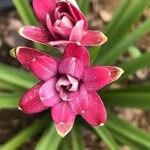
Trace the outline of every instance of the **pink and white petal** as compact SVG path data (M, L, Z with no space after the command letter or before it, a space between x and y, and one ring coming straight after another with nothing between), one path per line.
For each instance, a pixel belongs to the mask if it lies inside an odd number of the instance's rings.
M84 75L84 67L81 61L78 59L74 57L69 57L71 58L66 58L62 60L61 61L58 67L58 72L61 74L69 75L78 79L82 79Z
M107 41L107 37L101 32L97 31L89 30L85 32L80 41L82 45L83 44L85 46L99 46L103 44Z
M96 92L92 92L88 94L89 102L89 107L85 113L81 115L88 123L94 126L103 126L105 123L107 119L107 113L105 109L105 107L101 99L97 93Z
M84 29L87 30L88 28L88 24L86 19L82 12L81 13L80 9L76 8L74 5L70 4L68 4L69 9L71 14L75 21L76 22L80 20L83 20L84 22Z
M56 7L56 1L54 0L33 0L33 6L35 13L38 18L42 23L43 24L45 25L46 23L46 15L49 14L52 16L53 16L54 11Z
M66 123L55 123L56 130L58 134L62 137L65 137L72 129L74 124L74 120L71 121Z
M69 40L72 41L76 42L80 42L82 38L85 33L86 30L84 28L84 20L80 20L80 22L79 20L73 28L71 32Z
M116 80L122 75L123 71L121 68L115 67L105 66L107 67L103 66L97 66L95 67L90 67L85 70L85 75L83 81L85 85L86 86L88 91L95 91L100 89L107 85Z
M39 83L32 88L26 93L24 94L20 100L19 105L19 109L23 112L27 114L33 114L41 112L46 109L47 109L47 107L43 105L40 99L39 94L39 90L43 83Z
M20 28L19 33L21 36L27 39L32 41L37 42L44 44L47 44L49 41L54 40L53 36L51 35L49 31L41 27L31 26L22 26L24 27Z
M48 28L48 29L53 36L54 37L57 39L56 35L54 33L52 28L53 28L52 22L51 18L49 14L47 14L46 17L46 24Z
M73 91L72 92L77 90L79 85L79 81L75 78L71 77L73 76L67 75L67 77L71 84L72 85L70 89L69 90L69 91Z
M85 86L82 84L80 87L80 89L78 91L70 93L68 97L69 104L74 112L77 114L83 114L87 111L89 107L89 103L88 94Z
M78 9L79 9L80 12L80 9L76 1L77 0L66 0L69 2L75 7Z
M62 39L63 37L64 40L68 40L72 29L70 28L65 27L53 26L53 28L52 28L55 35L60 38Z
M55 88L56 82L57 82L57 78L54 77L52 78L46 82L42 85L39 91L39 96L41 100L41 101L43 104L44 105L48 107L50 107L54 106L60 102L61 100Z
M56 75L57 75L58 61L54 58L50 56L38 56L40 57L35 57L32 61L31 69L36 76L41 80L46 81L52 77Z
M16 49L12 49L10 52L12 56L13 54L13 57L17 58L20 63L24 65L27 69L30 69L31 67L32 61L35 57L40 56L42 56L47 55L41 52L36 49L31 48L27 47L17 47Z
M59 49L61 53L64 53L64 50L67 45L74 42L70 41L64 40L59 40L57 41L52 41L48 43L48 45L53 46L54 46Z
M90 58L88 50L83 46L79 44L75 43L70 43L72 44L68 44L65 49L64 55L63 56L64 58L71 57L75 57L81 61L84 65L85 66L89 65L90 63Z
M59 135L63 137L67 135L69 133L73 126L76 115L71 108L67 102L62 102L58 104L53 107L52 106L51 113L52 117L56 125L56 128Z

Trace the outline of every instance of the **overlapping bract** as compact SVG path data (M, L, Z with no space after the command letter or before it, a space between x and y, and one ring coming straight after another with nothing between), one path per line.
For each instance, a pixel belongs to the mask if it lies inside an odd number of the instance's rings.
M94 46L101 45L107 41L107 39L105 35L98 31L90 30L89 31L87 22L84 16L77 5L75 0L33 0L33 7L36 15L38 19L41 23L41 26L25 26L20 29L19 33L24 37L30 40L42 43L48 45L57 47L62 50L62 53L64 51L64 47L70 43L77 42L78 42L85 46Z
M30 70L39 78L40 82L28 91L21 99L19 105L20 109L25 113L32 114L41 112L46 109L50 109L52 117L56 125L56 129L61 136L65 136L72 128L77 115L81 115L88 123L94 126L104 125L107 118L107 114L103 103L100 97L96 92L98 90L102 88L108 84L116 80L120 77L123 72L121 68L110 66L100 66L90 67L90 57L88 51L84 46L74 43L68 44L62 57L58 60L48 55L37 50L26 47L18 47L15 51L15 56L24 66Z

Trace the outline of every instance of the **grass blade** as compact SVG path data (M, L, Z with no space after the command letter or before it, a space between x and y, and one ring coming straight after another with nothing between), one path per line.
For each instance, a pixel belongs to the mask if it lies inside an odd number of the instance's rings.
M87 1L83 0L79 0L79 3L78 4L81 10L84 14L88 14L89 10L90 2L92 0L85 0Z
M50 128L49 126L49 129L45 131L45 132L36 146L35 150L48 150L50 148L52 150L57 150L62 139L56 132L55 126L53 124Z
M28 88L26 89L30 88L37 83L37 81L34 77L33 75L28 72L17 68L11 67L7 65L0 63L0 69L1 67L0 76L0 80L2 80L15 85L25 88Z
M107 128L108 127L103 127L95 128L96 127L93 128L100 138L101 137L104 141L106 144L107 142L107 146L108 145L110 150L119 150L119 149L116 142Z
M37 21L30 5L30 2L27 0L13 0L13 2L21 18L24 23L25 24L30 25L28 24L32 25L36 25L37 23Z
M73 150L84 150L84 148L85 150L84 145L82 141L84 140L80 137L82 136L78 127L76 126L75 126L72 131L71 133L72 141Z
M14 150L18 148L23 144L29 140L29 139L43 130L47 122L47 118L46 120L45 117L36 121L31 125L25 129L23 130L14 137L9 141L1 147L0 146L0 150Z
M129 123L118 118L113 114L111 113L109 113L109 118L107 122L107 126L111 129L118 133L119 135L120 133L122 137L123 136L134 141L135 142L139 143L139 144L144 146L150 149L150 135L149 135L145 132L141 130L140 130Z
M105 57L104 56L104 55L110 52L112 47L113 47L123 40L122 38L126 35L128 31L136 20L140 17L147 5L148 5L149 1L145 0L141 1L142 0L130 0L127 7L124 8L126 9L121 11L123 12L120 12L121 17L118 20L117 19L115 24L108 33L107 31L108 34L105 35L107 35L109 40L108 41L101 49L99 52L99 58ZM125 1L124 3L126 4Z
M16 109L18 107L18 103L19 99L20 98L22 94L20 93L4 93L0 92L0 109Z
M144 67L146 67L150 66L150 53L148 52L144 54L139 57L132 60L128 62L121 65L120 67L123 69L124 69L125 72L124 73L120 79L121 80L125 79L126 78L130 75L134 73L138 70Z
M150 93L148 92L141 92L134 90L136 91L127 91L119 90L115 90L113 91L109 91L101 93L101 96L104 101L105 104L110 107L116 107L114 106L124 107L135 108L146 109L150 109Z
M141 25L136 30L130 34L124 37L120 43L119 43L108 52L105 56L105 57L102 58L97 60L96 63L101 64L109 65L114 63L119 57L120 56L127 50L129 46L133 45L139 38L147 32L150 31L150 19L149 19L146 21Z

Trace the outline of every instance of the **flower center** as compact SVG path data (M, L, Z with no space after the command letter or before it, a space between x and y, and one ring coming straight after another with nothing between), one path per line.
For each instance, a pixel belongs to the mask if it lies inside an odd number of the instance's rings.
M58 80L56 84L56 89L59 93L60 96L62 100L67 101L68 101L68 94L71 92L77 91L79 84L78 80L75 78L69 75L65 76L61 76Z

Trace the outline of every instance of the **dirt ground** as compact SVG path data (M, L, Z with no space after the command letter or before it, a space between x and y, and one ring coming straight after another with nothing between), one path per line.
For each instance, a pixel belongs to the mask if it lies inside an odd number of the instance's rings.
M20 67L19 63L13 59L9 55L9 50L14 47L18 45L31 45L31 43L18 35L17 31L22 25L22 24L15 10L6 11L0 12L0 61L10 65ZM25 115L18 110L0 110L0 144L2 144L9 140L9 139L19 131L30 124L33 120L34 117L29 116ZM91 13L87 17L91 28L96 29L103 31L106 24L111 20L114 9L117 7L119 0L92 0L91 8ZM113 109L118 113L119 116L131 122L137 126L145 130L150 131L150 111L145 111L138 109L118 108ZM107 146L95 135L87 130L83 130L84 140L86 144L86 150L108 150ZM143 51L150 51L150 32L144 36L137 42L137 46ZM38 136L22 146L19 150L33 150L35 145L39 138ZM139 80L145 80L150 73L148 69L144 70L144 69L137 72L134 77ZM146 10L142 17L150 17L150 10ZM128 146L123 146L119 148L123 150L128 150Z

